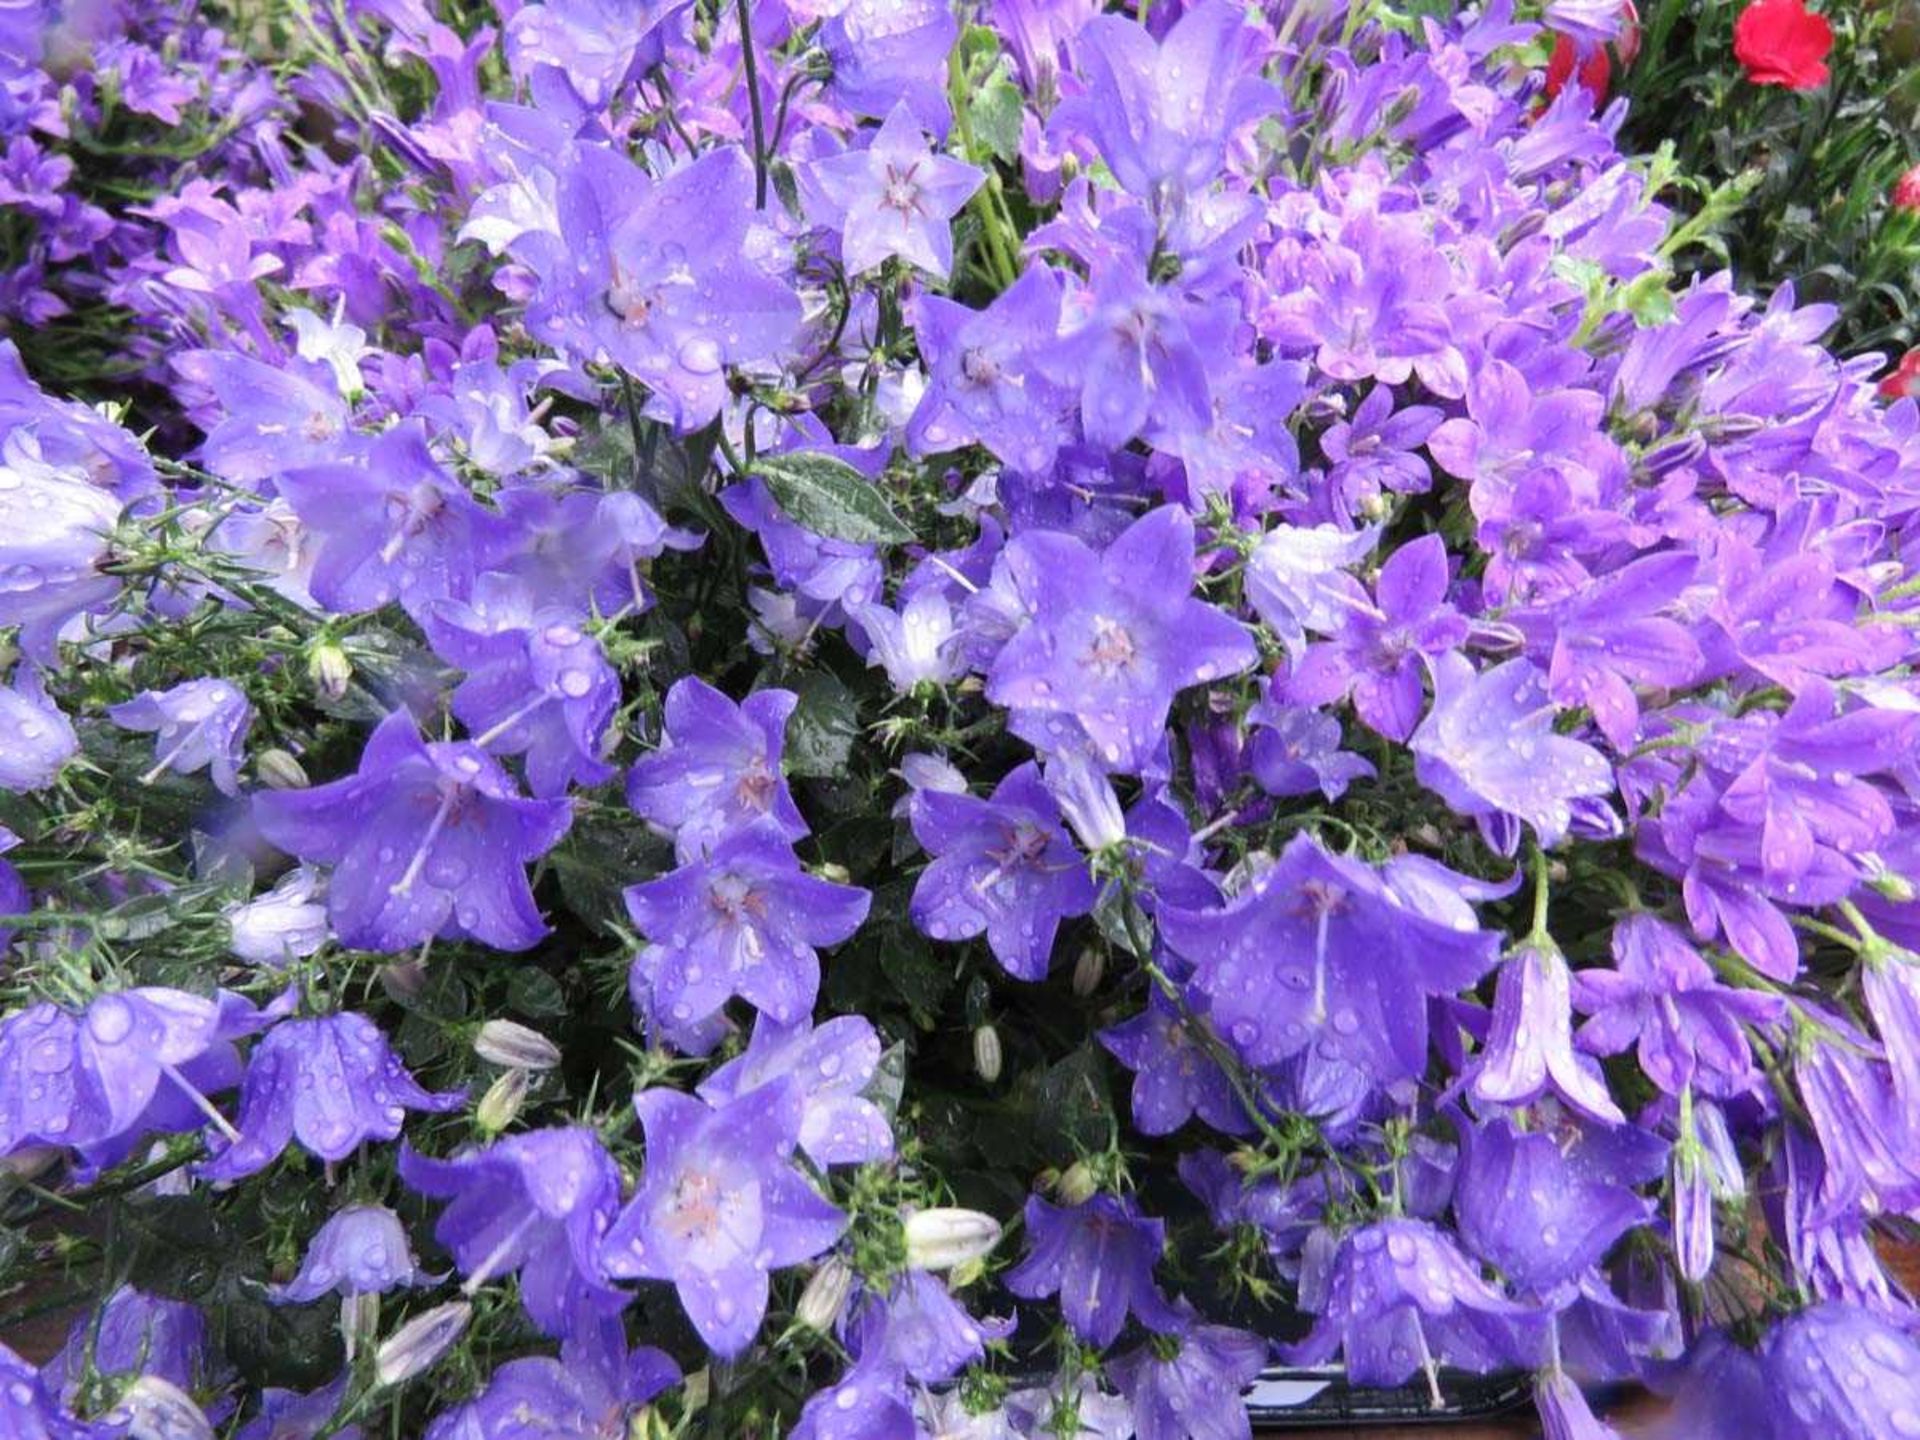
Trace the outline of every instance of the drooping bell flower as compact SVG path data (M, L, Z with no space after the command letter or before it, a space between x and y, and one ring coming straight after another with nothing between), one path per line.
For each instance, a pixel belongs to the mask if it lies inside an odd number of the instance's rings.
M504 1440L533 1433L534 1416L540 1432L582 1440L623 1440L640 1430L633 1422L640 1408L680 1380L679 1367L662 1351L647 1345L629 1351L618 1320L606 1319L580 1328L563 1340L559 1356L529 1356L508 1361L495 1370L479 1395L438 1415L426 1429L426 1440Z
M155 764L141 779L149 784L168 770L183 775L207 768L219 792L232 797L239 793L238 769L243 760L246 734L254 713L244 694L233 683L218 678L186 681L163 692L148 691L127 702L109 707L108 714L122 729L155 734Z
M1576 1052L1573 1045L1570 971L1559 948L1545 936L1524 940L1506 959L1498 979L1490 1033L1472 1082L1472 1093L1480 1099L1516 1106L1526 1105L1551 1090L1565 1103L1594 1120L1619 1124L1624 1118L1594 1060Z
M1781 1320L1762 1348L1762 1361L1776 1413L1791 1417L1796 1427L1785 1432L1847 1440L1888 1440L1920 1434L1920 1347L1909 1333L1874 1312L1840 1302L1825 1302Z
M1004 1278L1009 1291L1030 1301L1058 1295L1061 1311L1076 1334L1088 1345L1103 1349L1117 1337L1130 1314L1150 1329L1168 1332L1180 1329L1181 1318L1162 1293L1153 1275L1165 1244L1163 1221L1141 1214L1132 1200L1101 1192L1074 1206L1056 1206L1034 1194L1024 1208L1029 1252Z
M1169 1338L1151 1338L1146 1344L1107 1363L1107 1374L1130 1403L1138 1440L1251 1440L1252 1434L1243 1393L1265 1367L1269 1344L1258 1336L1233 1327L1204 1323L1184 1302L1178 1308L1185 1324Z
M360 1204L346 1206L329 1217L309 1243L299 1270L287 1284L270 1287L270 1297L277 1303L306 1303L332 1292L348 1297L432 1283L434 1278L419 1268L398 1217L384 1205Z

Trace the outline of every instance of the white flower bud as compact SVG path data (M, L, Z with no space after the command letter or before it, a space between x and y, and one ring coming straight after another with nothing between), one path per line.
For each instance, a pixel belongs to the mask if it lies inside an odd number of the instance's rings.
M977 1211L957 1208L935 1208L916 1212L906 1218L904 1224L907 1264L914 1269L938 1271L981 1258L992 1250L1002 1233L1002 1227L993 1217Z
M981 1079L989 1084L996 1082L1002 1072L1003 1054L999 1033L992 1023L983 1023L974 1030L972 1040L974 1068Z
M475 1052L483 1059L500 1066L531 1071L546 1071L560 1064L561 1056L556 1046L544 1036L528 1027L509 1020L490 1020L483 1025L474 1042Z
M465 1301L453 1301L426 1312L406 1322L378 1347L374 1359L376 1382L382 1386L397 1385L424 1372L437 1362L463 1334L471 1317L473 1307Z
M823 1333L831 1329L841 1313L849 1294L853 1278L852 1268L843 1257L834 1254L814 1271L801 1295L796 1308L796 1320L802 1326Z
M416 956L407 959L390 963L380 968L378 975L382 987L390 998L400 1003L416 999L423 993L427 982L427 968Z
M1091 1198L1099 1188L1093 1173L1084 1161L1077 1161L1058 1177L1055 1186L1056 1192L1063 1203L1070 1206L1082 1204Z
M1076 961L1071 980L1072 993L1079 998L1087 998L1099 987L1104 977L1105 963L1104 951L1090 946L1081 951Z
M321 641L308 654L308 676L321 693L329 699L338 700L345 695L354 673L351 661L343 648L333 641Z
M524 1107L531 1085L531 1072L513 1068L499 1076L485 1093L476 1108L475 1122L478 1128L489 1136L499 1133L512 1124Z
M260 752L255 759L255 769L260 781L269 788L277 790L305 789L310 786L310 779L298 760L286 749L271 747Z
M1125 817L1110 780L1083 755L1069 752L1049 759L1044 770L1044 780L1071 828L1089 852L1098 852L1121 844L1127 837Z

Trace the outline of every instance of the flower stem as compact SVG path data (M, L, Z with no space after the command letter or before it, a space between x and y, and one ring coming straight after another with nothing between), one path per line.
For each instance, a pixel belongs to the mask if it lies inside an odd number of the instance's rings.
M766 209L769 159L766 152L765 122L760 91L757 59L752 31L749 0L736 0L736 8L741 34L741 45L745 78L747 88L753 139L753 160L755 175L755 209Z

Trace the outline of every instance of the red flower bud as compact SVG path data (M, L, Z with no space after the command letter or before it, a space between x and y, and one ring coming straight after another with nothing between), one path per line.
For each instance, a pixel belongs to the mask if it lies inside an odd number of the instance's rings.
M1737 18L1734 30L1734 52L1752 84L1777 85L1798 91L1814 89L1826 84L1830 76L1826 61L1833 47L1833 31L1825 16L1808 12L1804 0L1754 0Z
M1920 164L1916 164L1899 177L1892 188L1891 203L1895 209L1920 213Z
M1893 400L1910 397L1920 399L1920 347L1908 351L1900 360L1894 370L1880 381L1878 392L1884 399Z

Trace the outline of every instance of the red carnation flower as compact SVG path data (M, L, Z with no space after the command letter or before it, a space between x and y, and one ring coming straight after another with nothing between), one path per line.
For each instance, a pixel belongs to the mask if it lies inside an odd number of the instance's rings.
M1894 184L1891 194L1891 203L1895 209L1920 213L1920 163L1904 173Z
M1777 85L1796 90L1810 90L1826 84L1830 76L1826 61L1833 44L1833 31L1825 16L1808 12L1803 0L1755 0L1737 18L1734 34L1736 57L1744 67L1749 80L1758 85Z
M1881 396L1889 400L1896 400L1909 397L1920 398L1920 347L1908 351L1901 359L1895 369L1881 380L1878 389Z

